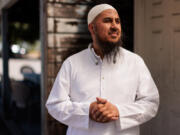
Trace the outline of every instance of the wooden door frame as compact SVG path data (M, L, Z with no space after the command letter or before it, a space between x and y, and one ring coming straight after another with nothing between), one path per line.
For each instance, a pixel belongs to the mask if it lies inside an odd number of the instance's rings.
M143 53L144 51L139 46L143 45L145 42L145 34L143 33L145 30L145 19L144 14L145 16L144 12L141 11L145 11L145 4L144 2L146 1L142 0L134 0L134 52L136 53L140 53L143 57Z
M2 15L2 11L3 9L7 9L14 5L18 0L0 0L1 3L0 8L0 15Z
M40 0L40 34L41 50L41 135L46 135L48 134L47 123L47 112L45 108L45 106L47 95L47 45L47 15L46 10L47 10L46 6L47 0Z

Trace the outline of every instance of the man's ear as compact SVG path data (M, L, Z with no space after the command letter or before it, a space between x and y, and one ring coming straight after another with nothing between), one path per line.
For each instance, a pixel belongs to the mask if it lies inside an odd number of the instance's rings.
M91 34L94 34L95 32L95 28L94 23L93 25L92 23L88 25L88 28Z
M93 30L92 26L93 28L92 24L89 24L88 27L89 32L92 34Z

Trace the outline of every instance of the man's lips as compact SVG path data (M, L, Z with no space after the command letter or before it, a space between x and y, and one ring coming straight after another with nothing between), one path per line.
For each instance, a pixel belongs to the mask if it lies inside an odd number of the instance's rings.
M113 36L117 36L119 34L115 33L110 34Z
M116 38L119 34L118 32L112 32L114 33L109 33L109 36L110 34L112 38Z

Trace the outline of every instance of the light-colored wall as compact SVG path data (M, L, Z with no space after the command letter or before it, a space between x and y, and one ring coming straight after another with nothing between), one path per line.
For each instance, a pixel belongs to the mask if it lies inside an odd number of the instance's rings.
M141 55L144 59L146 63L150 70L159 90L160 96L160 106L158 114L156 118L144 125L143 125L141 129L142 135L170 135L174 134L176 135L180 134L180 110L178 106L180 102L180 56L180 45L179 47L180 41L180 0L134 0L135 4L135 29L134 33L135 37L135 52Z

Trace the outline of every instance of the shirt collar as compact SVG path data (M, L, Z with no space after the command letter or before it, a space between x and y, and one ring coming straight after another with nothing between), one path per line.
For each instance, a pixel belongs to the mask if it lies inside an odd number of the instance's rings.
M98 56L95 52L94 48L92 47L92 43L90 43L88 47L88 49L92 58L96 65L98 65L98 64L103 62L100 56ZM121 50L120 54L117 54L116 59L118 58L118 59L124 56L123 55L122 49L124 48L120 47L120 52Z
M92 43L90 43L88 47L90 53L92 57L95 62L95 63L97 66L99 62L103 62L102 61L101 57L96 54L94 48L92 47Z

